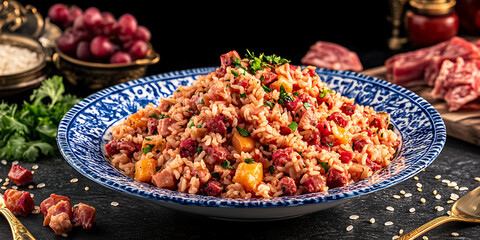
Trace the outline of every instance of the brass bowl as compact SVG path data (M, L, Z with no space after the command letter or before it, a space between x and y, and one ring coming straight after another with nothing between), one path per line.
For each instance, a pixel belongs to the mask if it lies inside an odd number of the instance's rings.
M40 60L36 66L17 73L4 75L0 75L0 96L6 96L16 94L39 86L42 81L47 77L50 72L48 65L47 57L44 49L40 42L32 38L22 35L10 33L0 33L0 44L6 44L18 47L26 48L34 52L36 52Z
M93 90L97 90L139 78L143 77L145 74L148 66L157 63L160 59L159 54L155 52L151 46L149 46L149 51L146 58L136 60L126 64L117 64L103 63L89 62L77 59L67 55L56 49L56 51L53 55L52 59L56 67L65 77L70 83L76 86Z

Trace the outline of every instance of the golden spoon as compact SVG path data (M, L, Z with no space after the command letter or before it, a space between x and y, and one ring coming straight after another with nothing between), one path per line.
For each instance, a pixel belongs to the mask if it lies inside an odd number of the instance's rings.
M457 221L475 223L480 223L480 187L477 188L468 193L454 203L451 209L451 216L443 216L436 218L403 236L397 239L404 240L415 239L424 233L444 223L452 221Z
M25 227L13 214L8 208L6 208L2 194L0 194L0 213L2 213L5 217L9 223L12 231L13 239L16 240L35 240L35 239L32 235Z

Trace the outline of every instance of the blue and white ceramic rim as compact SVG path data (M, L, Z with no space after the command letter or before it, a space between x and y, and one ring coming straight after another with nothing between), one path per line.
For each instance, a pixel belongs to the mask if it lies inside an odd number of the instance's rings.
M344 187L332 189L327 192L316 193L267 199L232 199L188 194L158 188L150 184L136 182L113 167L104 155L104 146L108 139L108 128L150 102L158 105L159 98L166 97L175 91L179 85L190 85L200 75L205 75L217 68L207 67L171 72L142 78L107 88L89 96L69 110L60 122L57 134L57 141L61 154L71 166L83 175L97 183L120 192L151 200L184 205L206 207L263 208L295 206L334 202L384 189L412 177L433 162L443 148L446 138L446 129L441 117L431 104L414 93L404 88L379 79L353 72L324 69L316 69L317 74L334 89L343 95L355 99L355 103L372 106L376 111L384 111L390 113L391 121L402 138L402 142L391 165L369 178Z

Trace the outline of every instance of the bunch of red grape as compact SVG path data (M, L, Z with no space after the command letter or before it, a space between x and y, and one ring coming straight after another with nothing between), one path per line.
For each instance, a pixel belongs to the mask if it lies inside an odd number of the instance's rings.
M145 27L138 24L136 18L132 15L128 13L122 15L116 20L113 14L109 12L101 12L97 7L91 7L83 11L79 7L73 6L69 7L64 4L58 3L51 6L48 13L51 22L66 30L57 41L57 46L59 50L68 55L82 60L91 62L114 63L128 63L134 60L145 58L148 51L148 43L151 37L150 31Z

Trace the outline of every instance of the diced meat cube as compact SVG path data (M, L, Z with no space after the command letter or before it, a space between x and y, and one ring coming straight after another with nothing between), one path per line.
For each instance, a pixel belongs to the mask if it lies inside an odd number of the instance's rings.
M14 189L7 189L4 194L3 198L5 203L5 207L9 209L14 215L17 215L26 216L34 210L34 205L35 207L34 201L31 196L29 192L23 191L18 191Z
M326 177L322 175L317 175L315 176L311 176L307 178L304 184L307 188L307 191L312 193L315 192L323 191L325 189L326 185Z
M262 74L263 78L262 84L267 85L273 82L277 79L277 74L273 72L267 72Z
M82 226L83 229L91 229L95 221L96 217L96 212L95 208L85 204L81 203L77 204L73 207L73 216L72 221L74 222L74 226Z
M46 214L47 216L48 210L49 208L56 205L57 203L61 201L65 201L70 202L70 200L68 197L60 195L52 194L51 194L49 198L45 199L40 205L40 210L45 218Z
M384 129L388 128L389 122L389 114L384 112L379 112L379 113L371 115L369 119L370 124L369 122L370 127L375 127L378 129Z
M180 154L181 156L186 158L188 157L192 157L195 155L197 147L198 147L198 143L196 140L190 138L183 140L180 144Z
M148 135L153 135L157 129L158 123L158 119L154 118L152 118L150 117L147 122Z
M340 154L340 157L339 158L342 163L348 163L352 160L354 155L353 152L347 151L342 151L338 154Z
M341 108L341 111L346 115L350 116L354 114L356 108L355 105L348 103L344 103Z
M367 159L366 164L373 172L375 172L382 169L382 167L378 164L375 162L373 162L369 159Z
M348 118L343 115L339 112L335 112L327 118L328 121L332 121L338 126L345 128L348 123Z
M290 148L287 148L283 149L276 149L272 156L272 160L275 165L282 166L291 161L291 155L293 152L294 151Z
M119 145L119 141L116 139L115 139L107 143L105 147L107 157L108 156L112 156L119 153L120 151Z
M206 118L206 126L208 131L211 132L218 133L223 136L227 135L226 134L226 131L227 129L224 121L225 117L221 115L218 116Z
M292 101L284 101L284 103L283 104L288 111L294 111L297 107L298 106L302 103L301 102L300 98L294 95L293 96L294 100Z
M162 136L162 137L166 137L170 135L171 134L171 130L170 132L169 128L174 122L175 121L171 118L170 117L166 118L158 120L157 130L158 134Z
M304 111L298 123L298 129L300 130L312 128L317 125L317 120L314 115L313 111Z
M159 172L152 176L152 180L151 180L153 184L160 188L171 189L173 189L175 185L175 179L173 175L168 171L167 170L163 170Z
M43 225L48 226L58 235L71 231L73 227L71 220L72 212L69 201L62 200L53 206L49 208L47 214L44 219Z
M220 196L223 190L223 186L222 185L219 181L215 180L209 180L204 186L203 190L204 194L208 195L209 196Z
M235 51L231 51L227 53L220 56L221 63L221 67L216 70L216 71L218 77L221 77L225 76L226 72L226 68L229 66L232 66L233 61L238 58L239 59L240 59L240 55Z
M362 152L364 146L371 142L371 140L369 138L362 135L358 135L358 136L353 137L352 142L353 142L353 146L354 150L359 151L357 152Z
M206 152L206 156L205 159L207 163L211 164L218 163L222 163L230 157L230 152L224 147L220 146L214 147L209 146L204 148Z
M119 142L119 148L122 150L124 150L128 152L129 154L134 152L137 148L137 144L136 144L132 141L123 141Z
M297 191L297 187L295 181L290 177L284 177L278 182L278 186L282 189L283 193L283 195L293 195Z
M31 171L17 164L12 164L12 166L8 174L8 178L14 183L18 186L21 186L29 184L33 179L33 175Z
M316 127L319 131L321 136L323 136L323 137L331 135L332 133L331 127L329 122L324 120L325 121L321 121Z
M348 179L346 173L341 171L337 169L332 167L333 168L330 168L327 174L327 186L330 188L335 188L339 187L346 186L348 182Z

